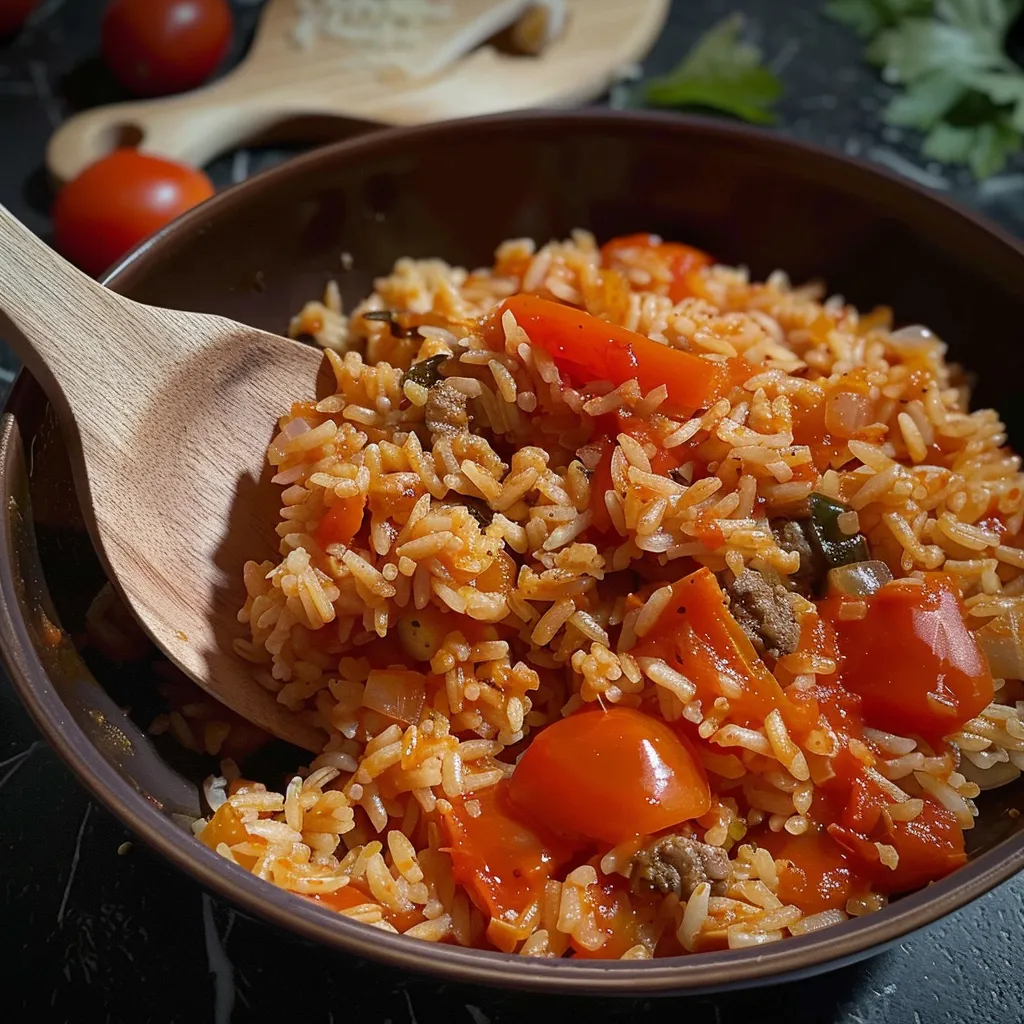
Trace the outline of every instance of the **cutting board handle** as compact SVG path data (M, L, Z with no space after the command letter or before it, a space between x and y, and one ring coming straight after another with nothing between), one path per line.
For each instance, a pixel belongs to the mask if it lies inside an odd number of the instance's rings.
M133 146L144 152L200 167L217 155L255 137L288 117L294 112L284 98L276 104L271 96L256 96L250 101L232 81L226 80L199 90L162 99L125 102L86 110L72 117L61 125L50 139L47 151L47 165L59 185L71 180L89 165L120 146Z

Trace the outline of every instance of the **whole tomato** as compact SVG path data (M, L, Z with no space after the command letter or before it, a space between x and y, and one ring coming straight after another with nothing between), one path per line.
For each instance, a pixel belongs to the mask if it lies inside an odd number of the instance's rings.
M0 0L0 37L11 35L19 29L32 11L38 4L39 0Z
M57 198L53 213L56 248L88 273L98 276L145 239L177 217L214 194L213 184L203 172L172 161L143 154L133 149L120 149L91 165L62 189Z
M229 47L232 35L232 14L226 0L111 0L105 11L102 24L102 52L107 65L122 84L136 95L152 96L184 91L200 85L222 61Z

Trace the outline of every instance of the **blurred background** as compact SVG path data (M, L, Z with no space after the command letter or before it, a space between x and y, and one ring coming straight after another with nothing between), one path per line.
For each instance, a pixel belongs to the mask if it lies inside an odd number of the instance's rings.
M544 103L664 109L749 122L875 163L993 218L1009 231L1024 236L1024 77L1018 0L547 0L543 3L437 0L0 0L0 202L84 269L98 277L146 236L210 195L321 142L376 127ZM0 674L0 866L5 924L0 952L13 968L4 994L10 1020L217 1021L265 1020L282 1013L319 1021L499 1024L554 1010L620 1022L685 1016L696 1024L761 1021L902 1022L1019 1020L1024 1012L1024 881L1017 878L954 917L868 962L810 981L723 997L603 1004L456 988L303 947L217 903L140 847L106 811L91 803L37 734ZM15 377L16 361L0 343L0 400ZM57 861L40 865L32 856L45 837Z

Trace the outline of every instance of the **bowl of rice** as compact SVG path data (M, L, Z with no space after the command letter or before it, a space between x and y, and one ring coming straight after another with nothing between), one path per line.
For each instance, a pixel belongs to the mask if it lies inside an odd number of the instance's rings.
M567 992L654 994L772 981L862 958L973 899L1024 866L1024 480L1020 458L1024 249L992 227L892 175L770 134L684 117L580 112L521 114L385 132L313 152L220 195L157 236L112 273L108 285L144 302L219 313L320 346L333 383L315 402L298 402L267 426L267 472L238 499L271 502L246 563L222 568L239 613L233 648L260 685L323 735L314 752L277 742L213 702L158 654L103 578L74 500L60 431L35 382L21 375L0 434L0 602L9 672L37 724L89 789L147 842L213 892L307 941L461 981Z

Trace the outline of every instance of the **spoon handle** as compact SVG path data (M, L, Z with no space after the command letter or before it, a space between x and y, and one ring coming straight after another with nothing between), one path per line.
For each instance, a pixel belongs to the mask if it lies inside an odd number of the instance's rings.
M62 413L78 405L77 399L96 394L133 357L128 348L128 339L139 339L151 310L113 293L67 262L0 204L0 335L14 350Z

